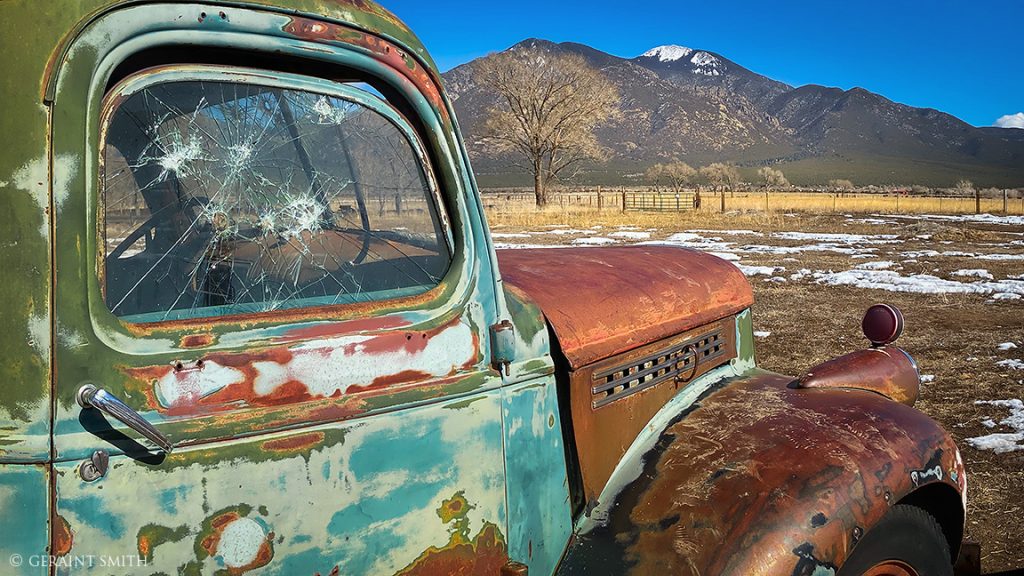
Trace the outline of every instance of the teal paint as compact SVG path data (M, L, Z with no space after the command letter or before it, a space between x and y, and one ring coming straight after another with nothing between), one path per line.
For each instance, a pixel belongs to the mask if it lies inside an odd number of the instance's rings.
M470 537L475 536L485 521L497 525L503 537L507 532L502 422L502 391L494 390L476 395L477 400L458 410L448 408L461 398L404 411L223 444L241 454L265 453L264 443L322 432L326 439L299 455L283 453L268 461L228 456L217 462L218 447L183 448L171 455L175 465L146 465L122 456L113 456L107 476L93 483L83 483L75 473L78 462L58 463L58 509L75 532L75 551L112 555L133 554L143 526L189 527L188 537L155 545L147 571L175 574L188 562L196 562L204 574L222 567L226 553L196 558L196 546L204 539L200 528L227 509L249 510L242 516L260 526L264 534L274 533L273 559L259 574L328 574L336 563L347 576L389 574L405 567L431 546L442 550L448 543L449 527L436 513L443 501L462 491L471 508L468 513ZM224 546L252 546L254 542L237 541ZM345 442L331 442L328 438L344 434ZM104 574L98 567L84 574Z
M48 485L46 469L41 466L35 465L0 464L0 516L3 526L0 541L0 572L14 576L47 574L47 569L30 563L29 558L47 554L49 545L48 528L49 524ZM15 553L23 560L19 567L12 563Z
M565 457L555 379L552 375L504 389L503 414L505 433L505 459L507 494L509 513L509 558L528 565L531 575L545 575L553 573L561 557L572 530Z

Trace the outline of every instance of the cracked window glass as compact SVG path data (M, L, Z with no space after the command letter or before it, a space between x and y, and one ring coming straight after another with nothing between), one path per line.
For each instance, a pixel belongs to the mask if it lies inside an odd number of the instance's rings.
M423 160L396 112L371 96L349 99L318 93L238 82L193 80L159 83L129 94L111 111L105 137L102 189L105 300L112 313L131 322L147 322L380 300L421 293L438 284L452 259Z

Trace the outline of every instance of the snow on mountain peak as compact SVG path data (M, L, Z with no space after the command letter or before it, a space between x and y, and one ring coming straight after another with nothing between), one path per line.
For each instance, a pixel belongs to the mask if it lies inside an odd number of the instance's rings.
M696 67L692 73L714 76L720 75L719 67L722 63L718 58L704 51L698 51L689 61Z
M694 51L690 48L677 45L664 45L650 49L642 54L643 57L657 57L662 62L668 62L675 61L688 56Z

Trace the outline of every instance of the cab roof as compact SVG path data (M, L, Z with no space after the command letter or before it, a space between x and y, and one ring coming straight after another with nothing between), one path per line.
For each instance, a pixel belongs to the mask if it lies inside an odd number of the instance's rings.
M254 8L324 20L348 25L395 42L414 54L435 78L440 76L438 69L421 42L408 26L387 10L375 2L368 0L223 0L209 2L209 5L238 8ZM86 0L78 2L66 2L67 9L80 11L79 29L94 18L113 9L144 4L184 4L174 0Z

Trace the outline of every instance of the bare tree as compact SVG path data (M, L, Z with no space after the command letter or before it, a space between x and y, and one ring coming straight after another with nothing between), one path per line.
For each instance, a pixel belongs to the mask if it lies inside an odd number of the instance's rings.
M969 196L973 195L975 199L976 214L981 213L980 200L980 192L969 179L961 179L956 183L955 188L960 194Z
M739 173L735 167L731 165L722 163L713 163L700 169L700 174L716 189L734 188L740 181L740 177Z
M477 73L482 83L498 94L500 103L490 114L487 121L487 133L500 150L511 151L524 160L523 165L534 177L536 204L543 207L548 201L547 184L578 169L585 160L601 160L605 155L594 134L595 127L618 114L619 93L605 76L590 66L581 56L567 54L561 55L534 48L519 48L489 56L478 63Z
M854 186L853 181L846 179L833 179L828 181L828 186L833 189L839 191L849 191L853 190Z
M762 181L764 187L768 188L779 187L777 188L787 187L790 185L784 174L781 170L768 167L763 167L758 170L758 174Z
M654 184L656 188L660 185L664 177L664 171L665 165L659 163L651 166L645 171L644 176L646 180Z
M656 164L650 167L645 173L646 179L652 182L657 186L664 180L671 188L674 192L678 193L697 176L697 170L686 163L681 161L676 160L666 164Z
M697 176L697 171L685 162L679 161L674 161L664 166L663 170L665 179L669 182L674 192L678 193Z

